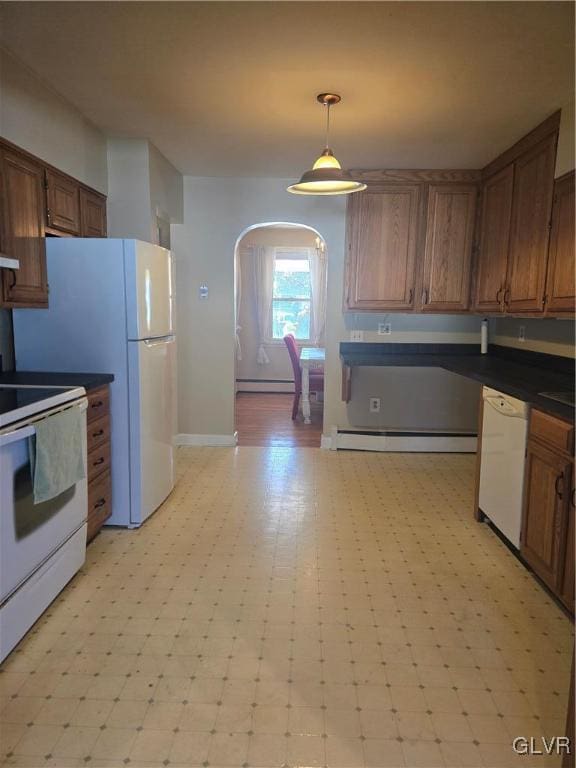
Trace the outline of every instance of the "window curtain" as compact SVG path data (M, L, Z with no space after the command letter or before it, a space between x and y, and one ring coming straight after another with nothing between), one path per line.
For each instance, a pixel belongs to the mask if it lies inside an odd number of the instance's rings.
M240 321L240 312L242 297L242 270L247 255L245 251L239 251L236 256L235 275L235 331L236 353L236 359L239 363L242 359L242 351L240 333L242 329L239 323Z
M255 298L256 310L259 333L259 347L257 355L257 363L261 365L267 365L270 361L264 346L269 339L272 308L275 249L270 247L255 247L253 257Z
M310 273L312 301L312 317L313 321L312 326L313 342L317 345L322 345L324 342L326 318L327 288L327 274L326 253L316 249L310 249L309 253Z

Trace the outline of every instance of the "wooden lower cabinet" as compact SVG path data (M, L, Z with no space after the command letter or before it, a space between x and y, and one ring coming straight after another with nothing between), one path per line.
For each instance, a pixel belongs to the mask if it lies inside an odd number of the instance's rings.
M111 516L111 462L109 396L109 387L106 385L92 390L88 391L87 436L88 507L88 529L87 538L88 542L94 538L104 523Z
M521 554L524 560L570 611L574 613L574 480L572 446L566 447L565 433L573 434L571 426L565 423L566 431L559 430L558 425L563 423L558 419L538 411L532 411L526 459L524 504L521 543ZM548 419L552 427L548 430L542 429Z

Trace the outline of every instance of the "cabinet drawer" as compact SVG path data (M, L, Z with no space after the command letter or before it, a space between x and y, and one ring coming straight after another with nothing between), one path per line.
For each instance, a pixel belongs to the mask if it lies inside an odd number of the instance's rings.
M87 392L88 406L87 421L91 422L109 413L109 389L107 385L91 391Z
M530 418L530 436L559 449L567 453L572 453L574 442L574 428L571 424L551 415L542 412L537 410L532 410Z
M88 454L87 460L88 468L88 482L90 482L105 471L110 471L110 443L108 440L94 448Z
M106 415L95 421L88 423L87 428L87 450L89 454L98 446L104 443L109 443L110 437L110 428L109 417Z
M110 473L106 472L93 481L89 483L88 490L88 530L87 539L90 540L98 531L104 522L111 514L111 482Z

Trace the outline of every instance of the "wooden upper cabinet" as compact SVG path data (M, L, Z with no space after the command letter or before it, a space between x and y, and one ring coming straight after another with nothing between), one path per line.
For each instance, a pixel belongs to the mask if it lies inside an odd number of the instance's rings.
M417 184L386 184L373 191L368 191L352 195L348 202L347 223L348 257L345 297L346 308L380 311L400 310L404 311L413 309L414 301L416 256L419 231L420 194L421 186Z
M2 292L2 305L6 307L46 307L48 303L48 292L44 232L44 208L43 191L44 179L42 166L15 152L0 149L2 193L1 208L1 250L8 256L19 260L20 266L18 270L1 270Z
M80 235L80 209L79 184L70 178L50 170L46 170L45 174L46 196L46 223L48 228L76 235Z
M497 173L485 180L482 187L482 204L479 228L479 246L475 268L474 295L474 311L496 313L503 311L503 301L506 283L514 178L514 165L510 164Z
M422 311L445 312L465 311L469 308L471 263L475 220L477 189L476 185L451 185L431 185L429 189L427 214L426 239L422 279Z
M550 240L546 289L546 312L550 314L574 313L576 296L575 275L575 175L573 171L556 180L554 188L554 193L552 213L552 224Z
M552 133L515 162L513 206L508 267L508 276L505 303L508 312L542 312L544 308L544 297L546 280L549 233L553 194L557 133Z
M526 461L525 491L521 554L541 579L554 591L561 591L564 572L564 563L568 517L567 513L571 488L571 460L533 440L529 440Z
M106 206L106 198L103 196L85 189L80 189L80 203L81 235L84 237L106 237L107 233Z

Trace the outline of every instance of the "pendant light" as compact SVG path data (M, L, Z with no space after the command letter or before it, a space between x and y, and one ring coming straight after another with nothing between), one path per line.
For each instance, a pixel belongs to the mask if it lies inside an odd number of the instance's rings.
M330 115L330 108L341 101L340 94L322 93L317 96L317 100L326 107L326 135L325 148L314 164L312 169L305 172L298 183L289 186L288 191L295 194L310 195L337 195L348 194L366 189L366 184L354 180L348 171L342 169L339 162L334 155L329 145Z

